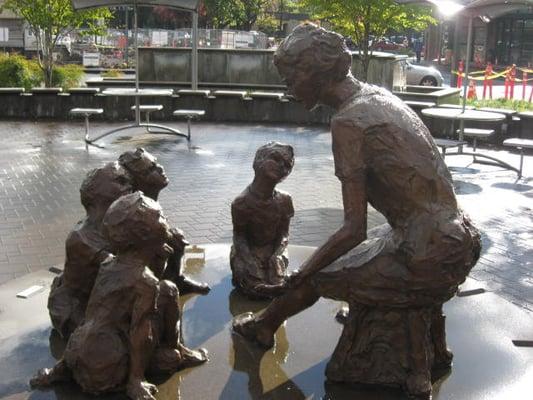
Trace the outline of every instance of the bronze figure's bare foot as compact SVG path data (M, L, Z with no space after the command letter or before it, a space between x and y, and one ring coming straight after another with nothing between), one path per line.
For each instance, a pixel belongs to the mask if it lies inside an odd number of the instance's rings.
M448 349L443 350L445 351L436 351L435 353L435 357L433 366L433 370L437 370L435 371L450 369L452 365L453 357L453 353Z
M422 374L413 374L407 378L406 384L407 388L407 392L413 397L417 399L424 400L431 400L432 385L430 379Z
M347 306L343 306L337 313L335 317L336 321L341 324L345 324L347 322L349 313L349 307Z
M34 377L30 381L30 386L33 388L44 387L48 387L57 382L66 382L71 380L72 376L65 363L62 359L52 368L46 368L40 369Z
M266 329L259 327L259 325L256 321L253 313L248 312L235 317L233 321L233 330L245 338L256 343L260 346L266 349L271 349L274 345L274 333Z
M154 396L158 391L155 385L151 384L147 382L139 381L129 382L126 388L126 392L129 397L134 400L156 400Z
M211 289L207 283L198 282L190 278L183 275L180 275L177 280L176 284L179 288L180 294L196 293L201 294L207 294Z
M198 350L192 350L180 344L178 346L182 359L180 368L187 368L196 366L206 362L209 360L207 350L203 348L199 348Z

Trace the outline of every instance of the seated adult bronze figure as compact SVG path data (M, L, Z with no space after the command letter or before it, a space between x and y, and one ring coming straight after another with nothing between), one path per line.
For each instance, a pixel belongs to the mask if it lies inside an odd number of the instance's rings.
M230 260L233 284L247 296L255 298L272 297L267 292L258 290L258 285L279 285L285 280L288 263L286 252L288 241L290 219L294 214L292 200L289 194L276 189L275 186L287 177L292 170L294 163L294 153L291 146L275 142L271 142L261 147L257 150L253 164L255 175L253 182L234 200L231 207L233 227L233 245L231 249Z
M69 234L66 241L66 256L63 273L54 279L48 301L48 307L53 327L58 331L63 338L67 338L80 324L84 318L87 305L100 265L112 252L111 246L102 233L102 220L110 205L121 196L132 192L131 178L128 172L117 163L113 162L89 172L82 184L80 190L81 202L87 213L86 217L78 223Z
M480 235L457 203L450 174L427 128L411 109L388 91L356 80L351 73L351 55L340 35L309 24L299 25L282 43L275 54L275 63L290 92L310 109L320 102L337 110L331 121L332 148L336 175L341 182L344 211L344 224L321 246L276 290L283 292L261 315L246 314L235 319L234 330L266 347L273 346L273 334L287 318L311 306L322 296L348 302L349 314L340 340L326 370L329 381L370 384L399 385L411 395L430 398L432 369L451 366L451 355L446 346L442 304L453 296L479 257ZM367 203L387 217L388 225L367 233Z
M154 400L155 386L146 382L145 374L149 372L160 373L171 373L179 369L197 365L207 360L205 350L193 351L180 344L178 290L172 282L158 279L149 267L155 248L160 248L169 253L173 250L167 245L171 233L158 203L138 192L122 197L113 203L104 217L103 224L108 241L117 252L115 257L103 262L90 297L84 322L70 336L63 357L54 368L41 370L31 382L32 386L47 386L56 382L73 380L79 384L84 392L95 394L125 390L127 395L133 400Z
M139 148L134 151L128 151L121 154L118 161L131 175L133 179L133 186L134 190L142 191L145 195L157 201L160 191L166 187L169 182L163 167L159 164L153 155L141 148ZM164 255L158 259L156 254L152 264L152 269L163 271L163 278L173 281L178 287L181 294L193 292L206 294L210 289L208 285L204 283L199 283L184 275L182 271L182 258L184 249L188 242L184 239L183 232L176 228L172 228L172 237L168 244L173 248L173 254L167 259ZM161 264L161 260L166 261L166 266Z

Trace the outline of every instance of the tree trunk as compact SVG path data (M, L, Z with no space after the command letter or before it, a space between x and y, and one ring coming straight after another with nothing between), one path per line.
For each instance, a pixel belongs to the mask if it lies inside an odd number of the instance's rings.
M44 79L45 87L52 87L53 61L54 38L51 31L45 29L44 35L44 39L42 44L43 60L43 65Z

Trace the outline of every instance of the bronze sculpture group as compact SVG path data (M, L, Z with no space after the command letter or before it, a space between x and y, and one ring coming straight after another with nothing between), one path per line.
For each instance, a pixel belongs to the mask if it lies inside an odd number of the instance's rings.
M387 91L356 80L351 73L351 56L341 36L311 24L302 24L277 49L274 62L292 94L311 109L321 102L337 110L331 121L332 146L336 175L341 182L345 223L294 272L288 276L286 252L290 219L295 214L290 196L274 187L289 175L294 165L293 147L273 142L259 148L254 161L255 180L231 204L234 233L230 262L234 286L250 298L274 298L262 314L247 313L234 318L234 331L266 348L274 346L274 334L286 319L313 305L322 296L350 304L342 335L325 372L329 381L399 386L412 396L429 399L434 372L451 366L452 356L446 345L445 322L441 306L455 294L480 255L480 238L478 232L457 204L450 175L424 123L400 100ZM48 304L53 325L68 341L64 357L52 370L42 370L32 383L43 386L57 380L74 379L85 390L94 394L123 388L132 399L149 399L154 388L145 381L145 372L171 372L206 360L206 352L189 350L180 342L178 298L181 291L208 292L208 286L188 280L181 272L181 259L186 243L180 230L169 228L156 201L159 191L169 183L163 171L152 156L141 149L123 154L117 161L89 173L80 190L87 217L77 225L68 239L64 274L54 281ZM367 232L367 203L386 216L387 224Z

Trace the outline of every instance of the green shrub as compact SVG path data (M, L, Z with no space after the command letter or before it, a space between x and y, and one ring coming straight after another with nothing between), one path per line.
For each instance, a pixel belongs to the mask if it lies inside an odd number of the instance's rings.
M17 54L0 54L0 87L24 87L26 90L36 86L40 86L43 79L43 74L36 61L32 60L27 60L24 56Z
M117 78L122 76L122 71L118 69L109 69L101 74L103 77L108 78Z
M66 89L79 86L83 76L84 70L82 66L74 64L70 64L62 66L55 66L53 70L52 77L52 87L61 87L64 89Z

